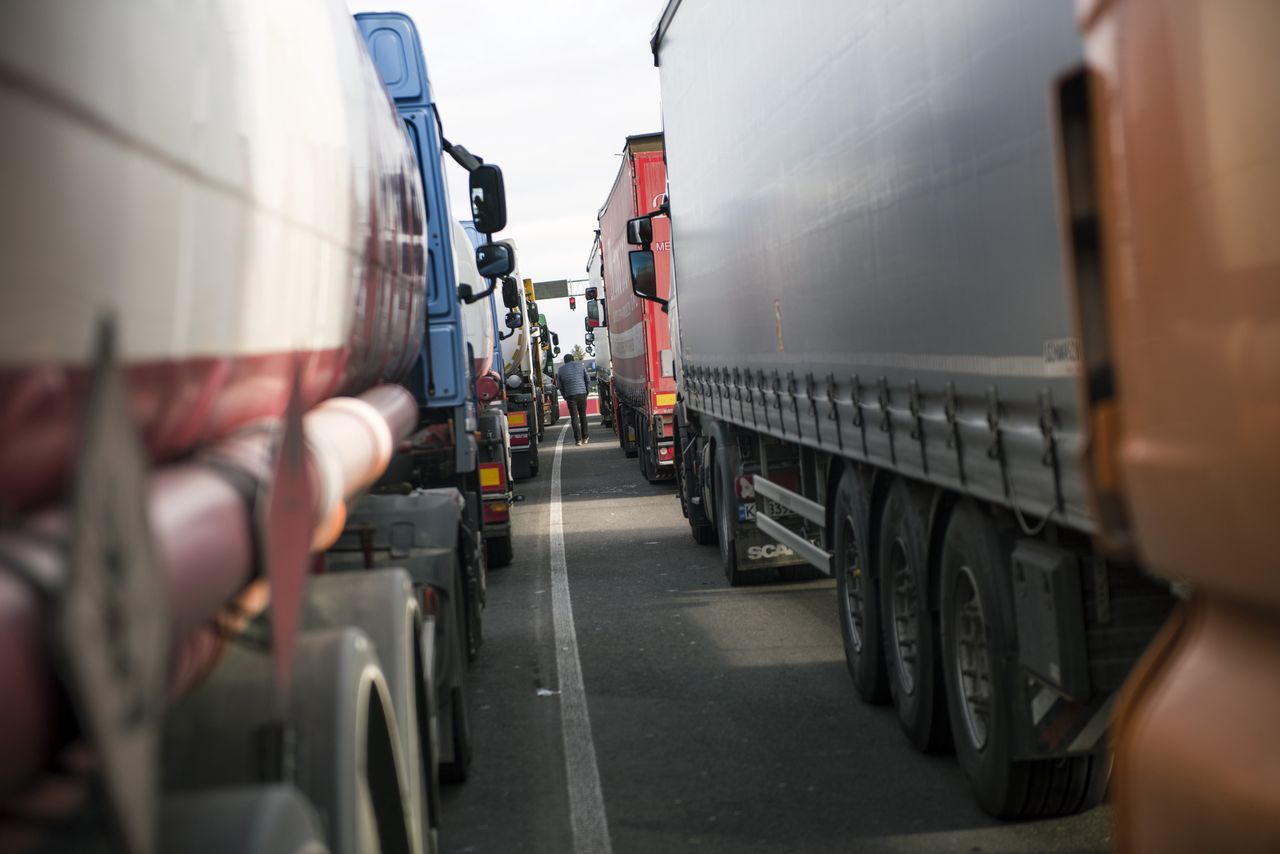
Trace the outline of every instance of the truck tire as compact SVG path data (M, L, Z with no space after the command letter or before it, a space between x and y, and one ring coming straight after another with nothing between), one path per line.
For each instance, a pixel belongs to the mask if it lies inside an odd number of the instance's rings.
M715 449L715 460L712 484L716 506L715 511L722 569L730 586L740 586L746 583L752 574L739 568L737 554L735 528L737 517L733 491L734 474L738 468L738 455L730 442L717 442Z
M409 760L408 779L412 809L409 817L415 834L427 842L438 827L438 782L433 707L424 689L433 687L434 676L425 658L420 644L427 622L423 615L409 575L403 569L389 568L359 572L338 572L322 574L311 580L307 593L304 627L351 625L363 631L374 644L392 702L404 751Z
M638 454L638 433L636 414L629 408L623 408L620 423L620 439L626 458L635 458Z
M650 484L657 484L667 479L660 474L656 459L657 453L657 447L650 430L650 427L646 419L638 419L641 425L639 455L639 461L642 474Z
M1095 806L1104 798L1110 762L1104 749L1090 755L1019 761L1013 759L1013 710L1017 672L1012 656L1017 638L1009 636L1008 596L1002 596L1000 585L1008 583L1010 549L988 515L967 499L955 508L948 523L941 555L941 641L948 710L957 756L982 809L998 819L1067 815Z
M440 763L439 772L441 780L447 782L462 782L466 780L473 755L473 747L466 690L466 674L468 666L468 640L467 597L465 593L465 579L460 568L454 581L456 593L448 604L457 636L451 645L457 679L439 700L444 727L440 737L449 739L452 749L449 761Z
M466 782L474 752L465 685L460 685L452 688L446 701L449 707L449 728L442 736L451 739L452 746L452 758L449 762L440 764L440 778L443 782L456 783Z
M293 783L317 814L329 850L337 854L365 854L368 839L381 839L385 851L412 851L412 812L416 809L405 772L410 762L391 692L373 640L353 625L302 630L297 634L292 682L283 719L288 725L289 740L301 748ZM175 791L193 791L281 782L288 773L281 710L277 702L275 660L264 651L231 643L218 669L167 715L164 736L164 780ZM187 851L195 847L177 842L164 850ZM216 850L252 850L235 846Z
M838 601L838 612L847 666L859 696L868 703L883 704L890 700L887 672L884 661L879 602L869 530L870 520L870 495L863 479L854 471L846 470L841 477L835 498L833 518L834 530L833 552Z
M881 515L877 562L885 660L890 691L901 726L915 748L923 752L939 752L951 747L936 623L930 604L928 561L928 492L897 477L892 483Z
M486 539L488 558L488 567L493 568L507 567L513 560L513 547L512 536L509 532L500 537Z
M296 686L289 714L295 725L298 743L306 744L309 772L299 784L319 811L333 854L354 854L367 850L363 842L371 838L381 839L383 850L410 850L408 818L403 810L408 795L400 789L396 767L407 761L402 753L391 698L371 640L356 628L344 627L300 634L295 662Z
M536 437L531 436L528 452L528 467L529 477L533 477L537 475L539 471L539 446L542 440L542 430L539 429Z
M708 516L701 504L701 490L694 491L698 478L694 464L697 457L696 453L691 455L686 452L693 447L692 434L683 429L677 414L673 428L673 434L676 438L674 444L674 469L677 491L683 514L689 523L693 540L700 545L714 544L717 540L715 526L708 520ZM697 503L692 499L695 495L699 497Z

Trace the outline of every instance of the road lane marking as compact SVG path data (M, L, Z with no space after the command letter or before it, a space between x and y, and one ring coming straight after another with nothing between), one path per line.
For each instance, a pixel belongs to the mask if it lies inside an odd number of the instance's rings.
M568 428L565 424L556 443L552 473L549 529L550 533L552 609L560 694L561 724L574 851L578 854L611 854L611 845L576 637L565 554L561 497L561 472L562 452Z

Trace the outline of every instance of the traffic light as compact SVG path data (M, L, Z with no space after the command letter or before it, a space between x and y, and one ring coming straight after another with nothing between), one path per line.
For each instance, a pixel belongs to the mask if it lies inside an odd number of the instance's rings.
M576 296L569 296L569 306L571 310L576 310Z

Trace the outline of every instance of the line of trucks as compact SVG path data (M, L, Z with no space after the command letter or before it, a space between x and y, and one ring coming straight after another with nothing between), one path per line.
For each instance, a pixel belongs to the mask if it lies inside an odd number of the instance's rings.
M138 0L88 6L55 0L0 10L0 125L4 126L0 248L7 265L0 298L0 841L3 851L256 852L432 852L439 849L440 780L465 780L473 752L465 680L481 645L487 570L511 562L513 480L537 474L536 437L543 419L542 366L553 348L528 286L517 281L514 242L492 240L508 219L501 170L446 140L414 20L396 12L351 15L340 0L158 5ZM472 219L460 223L447 201L446 158L467 170Z
M954 750L981 806L1000 818L1076 813L1114 795L1117 848L1126 851L1270 850L1280 846L1280 680L1280 578L1269 536L1280 506L1280 240L1280 103L1274 97L1280 12L1271 2L1168 4L1099 0L1068 3L809 2L790 9L669 0L650 42L661 83L663 133L629 137L592 246L601 290L588 315L604 321L612 353L612 410L620 443L649 479L672 475L695 541L718 545L723 572L734 586L805 564L835 578L845 655L855 691L867 703L892 703L908 741L920 751Z

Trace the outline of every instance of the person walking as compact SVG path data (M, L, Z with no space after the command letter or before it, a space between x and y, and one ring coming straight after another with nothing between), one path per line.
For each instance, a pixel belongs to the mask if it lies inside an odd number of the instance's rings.
M565 354L563 363L557 371L557 384L568 403L570 422L574 433L576 445L585 445L588 441L586 414L588 390L588 377L585 363L574 359L572 354Z

